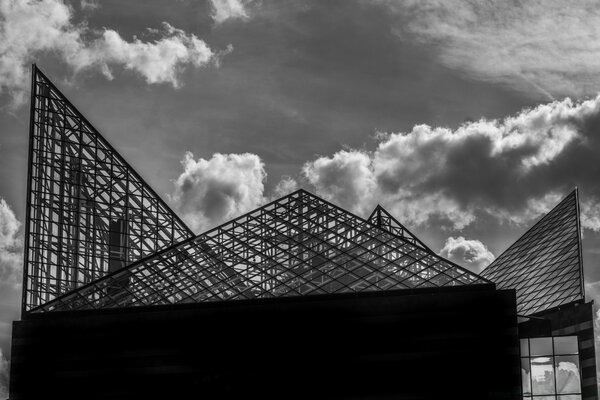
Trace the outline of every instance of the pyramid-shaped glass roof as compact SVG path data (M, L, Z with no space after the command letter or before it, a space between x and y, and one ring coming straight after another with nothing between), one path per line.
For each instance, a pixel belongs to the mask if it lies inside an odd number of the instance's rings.
M27 312L62 295L185 239L194 236L188 228L37 67L33 66L30 131L30 139L23 294L23 311Z
M33 311L92 309L278 297L436 287L491 283L473 273L411 243L404 238L380 228L303 190L299 190L198 236L162 251L38 308Z
M576 189L549 212L484 270L481 275L495 283L499 289L517 289L517 310L519 314L528 315L546 310L584 298L584 294L579 219L578 196Z
M369 215L368 221L377 226L385 230L403 238L416 246L428 251L431 251L418 237L413 234L402 224L385 209L378 204L370 216Z

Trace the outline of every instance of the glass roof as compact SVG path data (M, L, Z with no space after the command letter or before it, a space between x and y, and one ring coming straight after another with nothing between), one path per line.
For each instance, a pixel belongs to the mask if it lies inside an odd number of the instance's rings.
M521 237L484 270L480 275L494 282L499 289L517 289L517 311L524 316L549 309L584 298L579 220L578 193L574 190Z
M426 250L431 251L418 237L413 234L403 225L397 220L386 210L378 204L368 219L369 222L385 230L403 238L416 246Z
M491 283L473 273L411 243L404 238L380 228L303 190L299 190L198 236L167 249L34 310L41 311L91 309L296 296L450 286Z
M34 65L32 91L27 222L26 227L25 271L23 289L23 311L27 311L125 266L192 236L192 232L186 226L97 131Z
M41 311L87 309L355 292L495 283L498 288L516 288L519 313L527 315L584 298L577 190L569 195L501 255L479 276L438 256L379 205L366 221L303 190L298 191L195 237L185 225L98 132L34 65L33 80L29 186L26 234L24 310Z

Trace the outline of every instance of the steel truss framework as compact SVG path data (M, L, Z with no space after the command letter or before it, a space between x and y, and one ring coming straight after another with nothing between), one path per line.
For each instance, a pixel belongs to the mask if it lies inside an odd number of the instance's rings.
M499 289L517 289L517 311L523 315L528 315L546 310L584 298L583 273L581 239L580 232L578 191L575 189L484 270L481 275L495 283Z
M492 283L474 274L414 245L403 238L380 228L303 190L302 189L198 236L132 265L40 307L36 311L92 309L214 301L403 289ZM110 288L120 285L121 291L111 293Z
M379 205L366 221L303 190L298 191L195 237L185 225L110 145L34 65L32 87L30 155L23 303L24 312L89 309L320 294L495 283L500 288L517 289L518 312L527 315L584 298L579 220L578 193L574 191L500 256L479 276L438 256Z
M40 306L64 294L98 279L129 264L194 235L185 225L98 132L37 68L33 65L27 211L23 296L23 313Z
M379 205L377 205L375 209L369 217L368 221L375 225L376 225L385 230L403 238L414 245L423 249L431 252L428 246L427 246L404 226L392 216L389 212Z

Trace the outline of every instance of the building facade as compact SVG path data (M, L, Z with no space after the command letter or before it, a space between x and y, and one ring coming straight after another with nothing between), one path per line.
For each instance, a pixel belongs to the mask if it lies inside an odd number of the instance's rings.
M439 256L379 205L366 220L301 189L196 236L37 67L33 69L22 320L14 322L10 390L10 400L49 398L71 399L204 398L483 399L594 400L597 393L592 303L585 302L577 190L570 194L478 275Z

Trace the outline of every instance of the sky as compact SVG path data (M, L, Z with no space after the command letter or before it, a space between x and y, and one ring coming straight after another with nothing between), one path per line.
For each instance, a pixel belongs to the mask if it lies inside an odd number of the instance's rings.
M583 0L567 8L560 0L491 2L439 0L235 0L179 1L0 0L0 399L6 390L11 321L19 318L29 114L30 65L35 62L121 154L197 233L301 187L365 217L380 203L434 250L475 272L480 271L573 189L579 187L587 296L600 299L600 180L600 2Z

